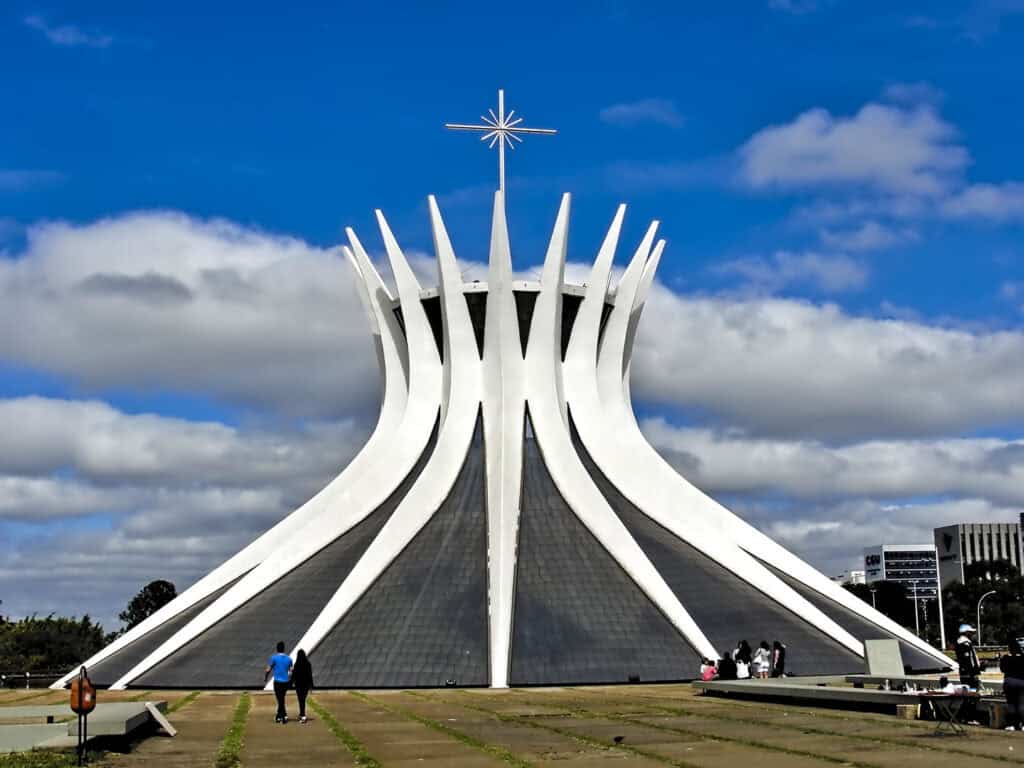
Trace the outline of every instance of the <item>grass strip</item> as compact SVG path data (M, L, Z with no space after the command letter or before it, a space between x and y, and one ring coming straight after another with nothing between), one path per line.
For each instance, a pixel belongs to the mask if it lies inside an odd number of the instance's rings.
M167 710L168 714L176 712L182 709L190 704L198 698L200 694L200 691L192 691L186 696L179 699L170 705Z
M501 760L507 764L521 768L532 768L533 764L519 757L507 749L503 747L485 742L447 725L393 704L386 703L355 691L349 691L352 695L367 703L378 706L439 732L472 748L476 749Z
M77 765L77 755L73 753L45 750L32 750L30 751L0 755L0 768L70 768ZM90 762L96 758L95 753L90 753Z
M239 698L230 727L220 745L214 763L214 768L237 768L241 763L241 753L245 728L251 705L251 699L249 693L242 693Z
M356 738L353 734L340 724L333 714L321 705L314 698L310 698L308 702L309 706L326 725L335 737L342 742L354 758L356 766L363 768L381 768L381 764L369 754L364 744Z
M151 695L152 691L142 691L142 692L127 699L127 701L135 702L140 701L146 698Z
M584 745L604 751L618 751L642 757L678 768L699 768L695 764L673 758L642 748L627 744L611 744L591 736L537 721L526 717L509 715L484 707L469 704L464 701L454 702L439 698L435 700L447 703L456 703L463 708L492 716L501 722L543 730L563 736ZM472 695L468 691L462 690L461 694Z
M40 698L56 692L56 691L49 689L45 689L40 691L16 698L7 700L3 703L8 704L13 704Z
M1024 763L1024 759L1014 758L1003 755L981 753L955 747L944 741L939 745L921 741L916 735L911 739L870 734L852 733L824 728L775 722L763 722L766 727L834 738L844 738L857 741L913 748L960 755L977 759L986 759L1014 764ZM698 712L677 706L640 704L649 711L654 710L663 714L681 716L702 717L729 723L750 724L750 719L709 712ZM915 728L915 730L933 731L931 728ZM880 721L869 720L868 722L879 724ZM843 719L833 715L832 719ZM864 718L858 718L863 723Z

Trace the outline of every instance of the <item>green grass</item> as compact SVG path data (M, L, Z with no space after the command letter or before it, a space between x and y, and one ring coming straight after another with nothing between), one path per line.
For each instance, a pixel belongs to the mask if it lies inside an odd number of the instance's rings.
M167 712L168 714L176 712L192 703L200 695L200 691L193 691L186 696L176 701L168 707Z
M361 768L381 768L381 764L369 754L366 748L352 733L342 726L332 714L311 697L308 701L310 707L325 724L335 737L344 744L355 759L355 764Z
M237 768L241 763L241 753L245 728L251 705L251 699L249 693L242 693L236 707L231 725L219 747L214 764L215 768Z
M530 768L533 764L519 757L510 751L502 747L482 741L449 726L393 704L388 704L355 691L350 691L351 694L367 703L380 707L430 728L466 745L497 758L510 765L520 768Z
M34 750L25 752L0 755L0 768L69 768L77 765L77 756L75 752L52 751L46 750ZM88 763L94 762L99 757L99 753L87 752Z

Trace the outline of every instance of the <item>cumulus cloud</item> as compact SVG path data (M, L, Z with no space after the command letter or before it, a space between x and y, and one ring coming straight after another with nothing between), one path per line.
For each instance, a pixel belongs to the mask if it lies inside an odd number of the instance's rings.
M378 396L376 365L363 311L356 300L349 266L338 253L312 247L296 239L259 232L222 221L200 221L177 213L136 213L81 226L55 222L29 228L25 252L0 262L0 326L13 330L0 336L0 358L70 378L87 391L119 389L198 392L241 407L327 418L370 411Z
M853 116L835 116L821 108L808 110L788 123L766 127L753 135L739 150L741 180L753 188L867 185L883 192L935 195L945 192L968 163L968 151L955 142L956 132L953 126L941 119L931 107L925 105L908 108L869 102Z
M842 254L829 255L812 252L797 253L786 251L777 251L769 257L746 257L725 262L714 268L719 274L742 280L741 292L773 294L791 286L809 287L825 293L838 293L862 289L866 283L868 275L866 266Z
M77 47L108 48L114 41L113 36L105 33L97 32L89 32L74 24L53 24L47 21L43 16L36 14L25 16L23 21L26 26L41 33L52 45L64 47Z
M956 433L962 430L1021 423L1023 414L1019 393L1024 390L1024 333L970 331L935 327L909 321L881 320L850 315L835 306L780 299L687 298L656 285L642 321L633 364L633 394L641 400L713 414L718 420L756 432L778 435L813 435L824 439ZM672 326L671 335L658 332Z
M954 194L944 201L942 208L944 214L953 218L971 218L986 219L999 222L1012 221L1024 221L1024 182L1005 182L1000 184L980 183L970 185Z
M778 439L751 437L736 431L678 427L662 418L644 419L641 427L653 445L672 461L680 460L679 469L709 493L780 493L790 498L832 501L853 497L896 499L926 496L978 497L1009 506L1024 506L1024 441L989 438L951 438L908 440L870 440L834 446L812 439Z
M311 497L345 466L366 438L364 429L351 423L313 422L294 429L237 428L214 422L194 422L149 414L129 415L101 402L28 397L0 401L0 422L14 439L0 442L0 536L5 556L0 579L12 591L4 594L4 609L14 614L57 610L70 613L85 605L113 628L117 612L137 589L154 578L167 578L183 588Z
M669 127L680 127L684 122L684 118L672 100L661 98L647 98L635 101L615 104L601 110L599 116L602 121L611 124L629 126L646 123L665 125Z

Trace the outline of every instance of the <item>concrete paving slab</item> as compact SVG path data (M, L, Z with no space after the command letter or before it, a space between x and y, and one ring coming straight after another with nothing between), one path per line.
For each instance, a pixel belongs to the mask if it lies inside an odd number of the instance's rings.
M422 766L424 762L434 761L438 765L504 766L504 762L422 724L408 719L399 714L349 695L320 695L317 700L348 730L363 744L369 753L384 765L399 764L403 761L415 761ZM391 706L403 706L400 695L380 699Z
M131 753L117 756L115 765L119 768L135 768L139 766L166 768L209 768L213 763L220 743L229 727L238 698L238 693L204 693L189 705L173 714L173 721L179 732L175 738L154 736L139 742Z
M351 754L344 746L310 710L306 713L311 717L305 725L298 721L298 705L293 695L289 697L289 707L291 719L287 725L279 725L274 722L276 711L276 699L271 696L259 696L253 698L242 751L242 765L254 768L275 768L303 761L309 765L329 767L355 765L355 761Z

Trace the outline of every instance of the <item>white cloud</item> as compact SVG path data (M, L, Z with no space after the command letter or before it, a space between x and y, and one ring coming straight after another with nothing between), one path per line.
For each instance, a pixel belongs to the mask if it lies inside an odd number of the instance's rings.
M673 127L680 127L686 121L672 100L660 98L647 98L631 102L619 103L602 109L599 114L600 119L604 122L612 124L628 126L646 123L658 124Z
M936 195L945 193L969 161L967 150L955 143L956 131L928 106L908 108L869 102L853 116L834 116L825 109L817 108L805 112L789 123L767 127L754 134L739 150L741 180L753 187L811 187L853 185L867 185L885 193Z
M114 41L113 36L105 33L95 32L87 32L77 25L69 24L57 25L49 23L45 18L37 14L24 17L23 21L26 26L39 32L53 45L64 47L79 47L108 48Z
M839 500L852 498L901 499L929 496L978 497L1007 506L1024 506L1024 441L989 438L951 438L908 440L869 440L836 446L812 439L775 439L750 437L735 431L677 427L658 417L644 420L641 427L653 445L696 484L712 494L733 493L781 495L790 499Z
M99 401L72 401L35 397L0 400L0 423L19 440L0 442L0 475L46 476L73 468L76 478L110 487L121 485L157 486L187 482L191 487L209 485L237 488L263 484L284 488L291 497L318 489L317 484L341 469L368 434L365 422L307 423L303 428L272 431L258 428L242 429L215 422L198 422L149 414L127 415Z
M882 224L875 220L867 220L852 229L840 230L821 229L819 235L823 244L830 248L858 252L886 249L900 244L917 240L918 236L915 230L908 228L896 228Z
M741 278L744 282L739 292L772 294L791 286L809 287L826 293L835 293L859 290L866 285L868 274L865 266L844 255L829 255L812 252L797 253L786 251L777 251L770 257L749 257L732 260L716 266L715 271L722 275Z
M986 219L999 222L1012 221L1024 221L1024 183L1011 181L998 184L983 183L973 184L957 192L944 201L942 211L945 215L954 218L971 218Z
M41 224L28 229L26 252L0 262L0 327L12 330L0 335L0 358L68 377L89 392L114 387L132 390L189 391L244 407L331 418L369 411L378 398L376 364L364 314L356 299L349 267L339 254L310 246L296 239L267 234L222 221L202 221L171 213L136 213L81 226L58 223Z
M677 295L656 284L641 323L633 366L634 394L638 399L712 414L714 418L753 432L824 437L943 434L1023 422L1020 392L1024 390L1024 332L974 332L934 327L919 323L852 316L833 306L777 299L739 301L727 298L696 298Z

